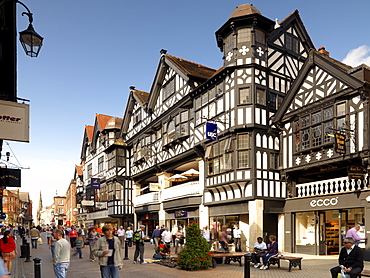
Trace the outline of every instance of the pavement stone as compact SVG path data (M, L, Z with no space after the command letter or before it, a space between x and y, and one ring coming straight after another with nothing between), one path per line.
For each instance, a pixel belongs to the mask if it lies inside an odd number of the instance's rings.
M129 260L125 260L123 269L120 272L120 277L141 278L187 278L191 277L212 278L244 278L244 259L242 268L238 263L231 262L229 265L225 264L218 264L216 268L211 268L207 270L195 271L186 271L174 268L170 268L153 263L142 265L132 263L134 248L129 249ZM288 261L281 261L281 269L276 266L271 266L269 270L261 270L250 267L250 277L265 278L287 278L291 277L298 278L312 278L310 277L323 278L330 277L329 269L337 264L337 256L316 256L301 254L294 254L294 256L302 256L302 271L297 268L292 268L292 272L288 272ZM45 243L38 246L38 249L31 249L31 262L24 262L26 259L17 257L13 262L12 278L34 278L33 259L37 257L41 258L41 278L54 278L53 267L50 251ZM89 260L89 247L83 248L83 259L78 259L78 257L72 257L70 268L67 273L67 277L80 278L100 278L100 269L97 261L93 262ZM154 246L146 243L145 248L145 259L150 260L154 252ZM365 262L365 269L370 269L370 262ZM46 242L46 235L42 233L43 241ZM22 243L18 240L18 246ZM289 255L287 252L283 254Z

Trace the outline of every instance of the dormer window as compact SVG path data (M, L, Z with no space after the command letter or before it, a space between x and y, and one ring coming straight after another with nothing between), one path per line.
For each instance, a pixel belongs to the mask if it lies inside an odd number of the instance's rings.
M299 42L298 38L292 35L293 34L286 33L285 36L286 48L291 51L297 54L299 54Z
M166 99L170 96L175 92L175 80L174 78L172 79L167 83L163 89L163 98Z
M134 125L138 124L141 120L141 110L140 108L136 110L133 115L133 123Z

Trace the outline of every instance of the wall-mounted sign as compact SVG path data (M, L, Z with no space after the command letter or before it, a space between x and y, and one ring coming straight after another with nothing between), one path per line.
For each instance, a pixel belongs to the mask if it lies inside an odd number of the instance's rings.
M206 138L212 140L217 140L218 137L217 132L217 124L208 122L206 122Z
M94 206L94 201L86 200L82 200L81 203L82 206Z
M338 197L332 197L334 198L319 199L313 200L310 202L310 206L313 207L331 206L336 206L338 203Z
M149 183L149 191L159 191L160 189L160 184L158 183Z
M21 187L21 171L20 169L0 168L0 186L9 187Z
M188 212L186 211L177 211L174 213L174 217L177 218L184 218L185 216L185 219L188 215Z
M100 189L100 178L91 178L91 188L94 189Z
M365 176L365 172L366 172L365 168L361 166L350 166L347 168L348 172L348 178L351 179L359 179L363 180Z
M106 202L96 202L95 205L96 208L105 209L106 207Z
M343 134L339 133L335 133L335 152L340 154L344 154L346 153L346 149L345 142L346 136Z
M25 142L29 142L29 105L8 101L4 101L0 100L0 138L6 140L20 141Z

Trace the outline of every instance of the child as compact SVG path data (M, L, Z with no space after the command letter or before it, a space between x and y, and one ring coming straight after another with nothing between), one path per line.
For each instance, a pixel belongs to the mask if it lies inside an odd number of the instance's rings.
M78 236L76 241L75 243L75 247L72 249L76 252L72 255L74 256L78 254L79 254L79 259L82 259L82 249L83 241L81 236Z

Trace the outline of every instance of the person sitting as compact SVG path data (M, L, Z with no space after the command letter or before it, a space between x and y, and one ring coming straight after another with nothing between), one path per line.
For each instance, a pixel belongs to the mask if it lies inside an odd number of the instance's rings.
M254 247L253 251L251 255L251 259L254 264L255 264L254 267L256 268L260 267L260 259L265 252L267 251L267 247L265 242L263 242L263 238L258 236L257 241L254 245Z
M155 251L156 252L154 256L153 257L157 259L165 259L172 254L171 253L169 246L165 244L159 244Z
M262 270L267 270L268 268L268 262L271 257L274 257L278 255L278 244L276 241L276 236L274 235L270 235L269 238L271 244L270 244L268 252L262 255L263 265L259 268Z
M339 273L343 272L347 274L352 278L356 278L358 273L361 273L364 267L363 258L363 252L359 247L355 245L355 240L351 237L346 237L343 242L344 246L341 250L339 256L338 263L339 261L339 266L333 267L330 271L333 278L337 278Z

